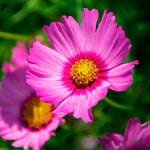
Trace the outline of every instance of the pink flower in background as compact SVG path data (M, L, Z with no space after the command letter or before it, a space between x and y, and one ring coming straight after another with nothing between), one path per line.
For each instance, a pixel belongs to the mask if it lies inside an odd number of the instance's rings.
M3 67L4 71L6 72L0 85L0 136L5 140L16 140L12 144L12 146L17 147L22 147L27 150L31 147L35 150L39 150L43 145L47 141L48 141L51 136L56 135L52 132L58 127L60 123L64 123L64 119L62 118L62 114L58 112L54 112L55 108L55 105L45 103L40 101L40 99L35 95L35 91L25 83L25 72L26 68L25 61L25 53L19 53L23 50L19 48L18 44L17 47L13 52L11 61L10 65L8 62L8 67Z
M46 141L48 141L51 136L55 134L53 132L59 125L59 124L64 122L59 113L55 113L54 110L55 109L54 105L45 103L40 101L38 97L35 96L35 92L25 83L25 69L21 69L14 72L6 74L3 79L1 85L0 89L1 93L0 98L0 136L5 140L14 140L16 141L12 143L12 146L17 147L22 147L26 150L30 147L31 147L35 150L39 150Z
M117 24L115 22L115 17L112 12L108 13L105 10L101 21L97 29L96 28L98 17L98 12L95 8L90 11L87 9L83 9L81 27L70 15L68 18L64 16L62 18L62 23L56 22L50 24L50 26L44 26L43 28L51 44L52 48L50 48L38 42L35 42L30 50L30 55L28 56L29 68L27 72L27 83L33 87L42 101L58 105L56 111L61 111L67 114L70 113L76 118L82 118L86 122L92 122L92 117L91 108L97 104L99 100L103 99L106 95L109 88L115 91L123 91L129 88L132 83L132 69L134 64L138 64L138 61L134 61L129 63L122 63L129 53L131 46L129 40L125 36L125 34L121 27L117 28Z
M27 64L27 59L26 61L27 55L27 50L24 44L20 42L18 44L17 42L16 48L15 46L12 50L11 62L10 63L4 62L3 67L2 65L2 70L6 73L12 72L16 70L26 66Z
M102 150L150 150L150 123L148 122L142 125L140 123L138 119L136 118L134 119L130 119L128 122L128 124L124 134L124 136L119 134L113 133L108 133L105 135L109 138L106 139L102 138L99 138L99 140L101 144Z

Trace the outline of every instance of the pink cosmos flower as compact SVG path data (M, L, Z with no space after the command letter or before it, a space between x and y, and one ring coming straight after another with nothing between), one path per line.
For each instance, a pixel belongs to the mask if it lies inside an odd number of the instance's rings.
M64 119L62 118L62 114L54 112L55 108L55 105L45 103L40 101L40 99L35 95L35 91L25 83L25 73L26 67L24 67L16 68L15 64L12 71L10 68L11 64L9 64L5 69L6 74L4 76L2 81L0 85L0 136L5 140L15 140L12 144L12 146L17 147L22 147L26 150L28 150L30 146L31 147L35 150L39 150L45 142L49 140L49 139L52 135L56 135L52 132L58 127L60 123L64 123ZM21 64L21 61L25 61L19 57L22 55L18 55L17 60L16 59L17 64ZM13 54L13 56L17 53Z
M18 69L26 66L27 64L27 59L26 61L27 56L27 52L26 48L24 44L20 42L18 42L16 46L16 48L15 46L12 50L11 62L10 63L4 62L3 67L2 65L2 70L6 73L12 72Z
M82 21L80 27L75 20L70 16L67 19L66 15L62 17L62 23L56 22L50 24L50 26L44 26L43 28L51 44L52 48L50 48L38 42L35 42L30 50L30 54L28 57L28 65L29 69L27 72L27 83L33 87L42 101L58 105L56 112L57 111L61 111L65 113L72 113L75 118L82 118L86 122L92 122L92 117L91 108L97 104L99 100L103 99L106 95L109 88L115 91L123 91L130 87L132 83L132 69L134 64L138 64L138 61L134 61L129 63L121 63L127 56L131 47L129 40L125 36L125 34L121 27L117 28L117 24L115 22L115 17L112 12L107 13L105 9L101 22L96 30L96 26L98 17L98 11L95 9L89 10L85 8L82 14Z
M108 133L105 135L109 138L108 139L100 138L99 139L100 142L102 147L102 150L150 150L150 123L148 122L142 125L140 123L138 119L136 117L134 120L130 119L128 122L127 128L126 128L124 136L120 135L121 134L112 133Z

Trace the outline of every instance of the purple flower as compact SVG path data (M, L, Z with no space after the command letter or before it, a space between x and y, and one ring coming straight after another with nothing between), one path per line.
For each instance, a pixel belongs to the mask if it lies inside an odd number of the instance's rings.
M148 122L144 124L141 125L141 124L137 118L133 119L130 119L128 122L128 124L124 134L124 136L123 136L119 134L111 133L107 133L106 136L108 137L107 139L103 138L99 138L99 140L101 144L102 150L150 150L150 123Z
M139 61L135 61L127 63L122 63L129 53L131 46L129 40L125 36L125 34L121 27L117 28L117 24L115 22L115 17L112 12L108 13L105 10L101 21L97 29L96 28L98 17L98 11L95 9L89 10L85 8L82 17L81 27L70 15L67 19L66 15L62 17L62 23L56 22L50 24L50 26L44 26L43 28L51 44L52 48L50 48L36 41L30 51L28 58L28 65L29 69L27 73L27 83L35 90L42 101L58 105L57 110L67 114L71 113L76 118L82 118L86 122L92 122L92 109L98 102L106 96L108 88L117 91L123 91L129 88L132 83L132 69Z
M44 144L47 141L54 135L55 135L54 131L58 128L59 124L64 123L66 121L62 118L62 114L58 112L54 112L56 106L48 103L41 102L39 98L36 95L34 90L26 84L25 80L26 60L27 53L25 47L21 42L13 50L11 59L11 63L5 63L3 66L3 71L5 72L4 76L0 85L0 137L5 140L14 140L11 146L18 147L23 147L24 150L28 150L30 146L34 150L39 150Z

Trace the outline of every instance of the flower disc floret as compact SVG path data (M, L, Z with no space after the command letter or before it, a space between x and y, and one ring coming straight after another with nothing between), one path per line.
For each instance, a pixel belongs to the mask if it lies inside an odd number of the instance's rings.
M89 61L88 59L82 59L78 61L77 61L73 64L71 68L71 72L70 73L75 84L79 87L85 87L89 85L94 82L95 78L96 80L98 70L96 66L93 61Z
M38 129L48 124L52 118L51 109L52 111L52 105L50 104L45 103L40 101L38 98L35 97L33 98L26 103L23 110L23 120L28 127L32 129Z

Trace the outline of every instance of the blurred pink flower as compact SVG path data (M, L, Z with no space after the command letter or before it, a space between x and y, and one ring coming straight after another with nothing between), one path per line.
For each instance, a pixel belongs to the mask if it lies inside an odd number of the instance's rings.
M128 122L128 123L127 127L125 131L124 136L120 135L121 134L111 133L107 133L106 135L108 138L109 139L99 138L99 140L101 144L102 150L150 150L150 123L148 122L142 125L140 123L138 119L136 118L134 119L132 120L131 118Z
M40 101L40 99L35 95L35 91L25 83L25 72L26 68L24 64L25 60L24 54L22 55L16 53L22 50L17 45L17 49L13 50L12 59L12 64L10 63L6 69L4 66L4 71L6 72L0 85L0 136L5 140L16 140L12 144L12 146L17 147L22 147L27 150L31 147L35 150L39 150L46 141L48 141L51 136L56 134L52 133L58 127L60 123L64 123L64 119L62 118L62 114L58 112L54 112L55 108L55 105L45 103ZM9 66L13 65L13 69Z
M10 63L4 62L3 67L2 65L2 70L6 73L12 72L16 70L26 66L27 64L27 59L26 61L27 55L27 50L24 44L20 42L18 42L16 46L16 48L15 46L12 50L12 54Z
M117 24L115 22L115 17L112 12L108 13L105 10L101 21L96 31L96 26L98 18L98 11L95 9L89 10L85 8L82 17L81 28L77 23L70 15L67 19L66 15L62 17L62 23L56 22L50 24L50 26L44 26L43 29L48 37L52 47L52 49L38 42L35 42L30 50L30 54L28 57L28 65L29 69L27 72L27 83L33 87L42 101L58 105L56 111L61 111L67 114L71 113L76 118L82 118L86 122L92 122L92 115L91 110L98 102L106 96L108 88L117 91L123 91L130 87L132 83L132 69L134 64L138 64L138 61L134 61L129 63L122 63L129 53L131 46L129 40L125 36L125 34L121 27L117 28Z

